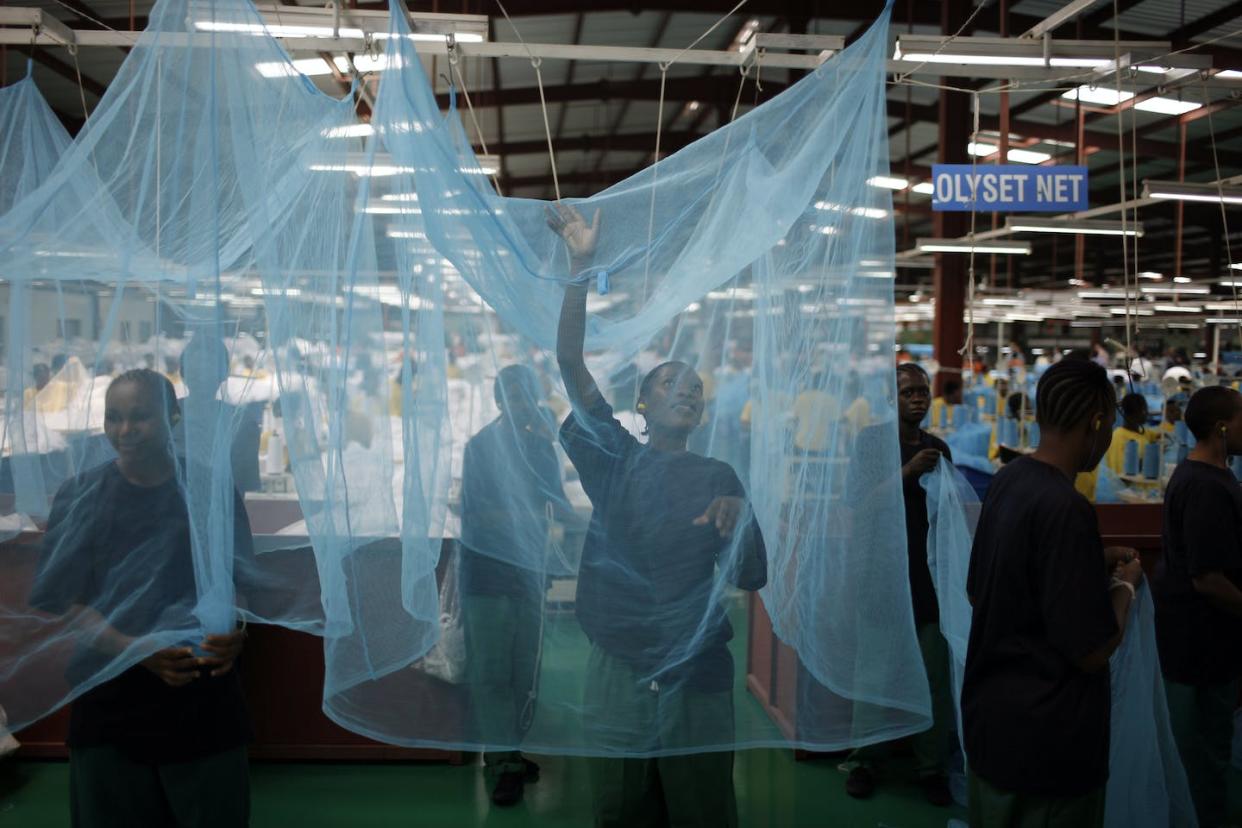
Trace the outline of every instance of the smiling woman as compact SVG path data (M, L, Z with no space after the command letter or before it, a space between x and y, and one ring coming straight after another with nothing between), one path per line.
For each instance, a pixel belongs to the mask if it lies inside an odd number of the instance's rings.
M245 746L251 734L240 684L233 666L242 649L242 632L230 630L200 637L192 625L197 596L189 517L185 502L187 468L173 453L172 428L181 416L172 385L163 375L138 368L113 379L105 399L104 431L118 458L67 480L55 495L30 604L80 632L64 672L67 682L98 682L72 703L69 738L73 811L85 823L166 824L172 816L198 813L211 825L245 825L249 809ZM249 550L249 528L239 496L234 505L234 539L239 550ZM138 662L118 671L127 657Z

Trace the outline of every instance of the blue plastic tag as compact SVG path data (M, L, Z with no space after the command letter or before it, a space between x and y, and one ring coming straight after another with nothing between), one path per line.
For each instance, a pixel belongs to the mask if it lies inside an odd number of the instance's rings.
M606 271L601 271L597 276L597 293L602 296L608 294L610 290L609 275Z

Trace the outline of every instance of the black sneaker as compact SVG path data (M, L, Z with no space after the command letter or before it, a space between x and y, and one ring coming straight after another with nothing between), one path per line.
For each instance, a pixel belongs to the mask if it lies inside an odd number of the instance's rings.
M533 761L523 756L522 761L524 765L525 769L523 776L524 783L529 784L536 782L540 779L540 766Z
M505 772L501 774L492 793L491 800L496 806L507 807L515 805L522 799L524 791L524 773L516 772Z
M846 793L853 798L860 799L868 799L874 794L876 786L874 776L871 770L865 766L858 766L851 770L848 775L845 784Z
M926 800L931 804L937 807L947 807L954 803L947 778L942 775L932 775L923 778L920 783Z

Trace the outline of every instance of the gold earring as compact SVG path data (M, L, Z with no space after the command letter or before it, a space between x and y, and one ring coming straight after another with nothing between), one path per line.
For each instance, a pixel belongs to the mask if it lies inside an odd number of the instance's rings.
M638 403L637 407L636 405L636 410L641 411L642 411L646 410L646 406L645 403Z

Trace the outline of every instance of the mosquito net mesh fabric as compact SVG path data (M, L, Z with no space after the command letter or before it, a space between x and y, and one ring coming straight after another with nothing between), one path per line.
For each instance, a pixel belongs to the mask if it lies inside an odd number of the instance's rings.
M198 646L242 617L323 636L325 713L351 730L394 744L640 756L788 744L827 750L886 740L926 728L930 705L911 614L893 401L892 208L887 191L867 182L888 170L883 77L888 12L859 40L773 100L595 197L556 204L496 195L453 109L441 112L400 6L372 64L380 76L370 123L355 122L352 100L322 96L292 65L248 2L161 0L100 106L46 181L0 220L0 274L9 285L6 405L11 514L46 523L47 534L7 557L0 654L0 702L20 727L170 645ZM749 649L780 642L797 667L775 719L745 689Z
M1109 778L1105 793L1105 824L1109 826L1164 825L1197 825L1197 821L1187 779L1171 727L1157 649L1154 620L1155 610L1147 582L1142 583L1133 602L1123 641L1109 661L1111 688ZM923 478L922 484L927 493L929 519L928 556L941 612L940 628L950 646L954 698L958 710L971 621L971 605L965 591L971 548L981 506L971 487L951 463L941 460L936 470Z

